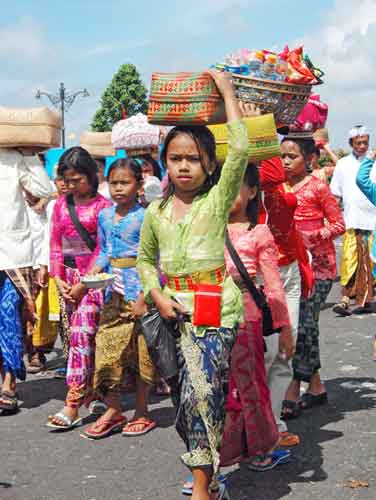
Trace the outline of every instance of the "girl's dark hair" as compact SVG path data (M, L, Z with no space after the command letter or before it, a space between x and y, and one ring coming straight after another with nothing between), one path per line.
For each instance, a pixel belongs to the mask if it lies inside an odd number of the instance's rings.
M81 147L77 146L65 151L60 158L58 164L57 175L63 178L66 171L72 169L78 173L87 177L89 183L92 187L92 194L94 197L97 193L99 183L98 178L98 168L96 163L88 151Z
M315 150L316 146L314 141L313 138L291 138L287 136L281 141L282 145L283 143L288 141L293 142L298 145L299 148L306 162L306 163L310 163L310 156L315 153Z
M107 181L109 181L112 172L117 169L128 169L137 182L142 182L143 178L141 168L136 160L132 158L120 158L111 164L106 177Z
M244 184L251 188L256 187L257 189L257 193L255 197L251 200L249 200L246 210L248 218L252 226L257 225L258 221L258 217L260 197L260 192L259 187L260 183L259 176L259 171L257 165L253 163L249 163L245 172L243 180Z
M148 162L148 163L152 165L153 169L153 175L159 179L160 181L162 178L161 169L159 163L149 154L144 154L146 155L141 155L137 157L142 161Z
M178 126L170 130L166 137L161 155L161 160L165 169L167 169L167 153L170 142L181 134L188 135L195 143L199 153L201 165L207 174L205 181L197 195L201 195L207 193L219 181L221 170L217 162L216 155L216 145L214 136L210 130L204 126ZM163 199L160 205L161 210L165 206L169 198L173 195L175 188L170 179L169 181L168 187L164 194Z

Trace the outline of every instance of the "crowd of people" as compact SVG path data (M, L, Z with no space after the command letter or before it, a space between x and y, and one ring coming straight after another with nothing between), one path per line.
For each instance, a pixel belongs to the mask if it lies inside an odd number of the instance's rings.
M224 166L217 165L215 140L208 127L175 126L165 137L159 164L150 157L115 159L104 176L104 165L81 147L70 148L59 158L53 186L34 148L0 149L0 232L0 357L2 378L0 411L11 416L19 410L16 381L46 368L46 357L60 336L66 363L56 374L66 379L67 391L64 407L45 419L49 431L70 431L81 426L80 408L85 404L98 419L80 432L88 439L103 439L117 432L129 437L144 435L159 425L148 413L148 394L156 384L171 395L176 411L176 428L187 449L180 459L190 470L182 491L196 500L229 499L220 467L244 462L253 471L264 472L291 460L291 448L299 443L299 436L288 431L288 421L329 400L321 376L319 317L337 274L334 240L344 234L341 271L342 296L332 311L342 316L372 312L374 275L373 266L373 232L376 221L376 179L373 175L374 154L369 154L369 133L363 125L352 128L348 137L352 153L339 160L327 144L323 145L331 163L321 168L318 162L322 153L312 137L289 132L281 142L281 156L255 164L248 160L248 134L242 118L257 116L257 107L237 101L231 81L225 73L210 71L223 98L226 107L229 151ZM177 373L164 381L143 329L143 319L156 312L174 340ZM135 414L128 421L122 410L121 395L125 388L134 387L136 394ZM113 284L104 290L89 287L81 278L106 272L114 277ZM148 176L162 180L159 199L150 202L144 191Z

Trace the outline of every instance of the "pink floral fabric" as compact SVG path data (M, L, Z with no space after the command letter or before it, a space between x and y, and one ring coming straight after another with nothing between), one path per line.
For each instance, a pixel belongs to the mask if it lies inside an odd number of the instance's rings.
M273 322L276 328L286 326L290 323L288 310L278 265L278 251L271 232L267 225L260 224L250 231L236 228L229 226L229 232L231 240L248 272L251 277L255 277L259 273L261 276L267 300L272 312ZM257 321L261 320L261 313L254 302L249 293L243 293L245 321ZM234 264L226 249L225 253L226 265L228 271L237 283L241 284L241 279Z
M316 280L320 280L335 279L337 273L336 264L336 254L333 240L345 232L345 223L340 208L336 199L330 190L327 184L314 176L310 176L308 181L295 192L297 199L297 207L295 211L294 217L297 229L301 234L305 245L312 255L312 266Z
M99 212L104 208L111 206L112 202L98 194L90 203L83 205L76 205L76 212L81 223L88 231L94 240L97 240L97 248L92 252L88 249L75 228L69 214L65 196L58 199L55 205L52 217L52 224L50 244L50 274L54 277L58 277L65 280L66 276L64 265L64 256L74 256L77 264L78 270L81 275L85 274L94 263L99 253L99 244L97 238L97 229Z

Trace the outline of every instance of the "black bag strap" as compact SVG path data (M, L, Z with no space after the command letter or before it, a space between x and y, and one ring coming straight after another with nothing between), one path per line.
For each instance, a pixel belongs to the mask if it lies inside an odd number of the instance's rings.
M264 296L259 292L254 283L238 254L231 241L228 231L226 230L225 240L227 249L242 279L246 287L253 299L259 309L262 310L267 306L267 303Z
M67 206L70 217L75 228L79 234L81 238L85 243L92 252L96 247L96 242L92 238L87 229L83 226L78 217L77 213L75 209L74 199L72 194L68 194L66 198L67 202Z

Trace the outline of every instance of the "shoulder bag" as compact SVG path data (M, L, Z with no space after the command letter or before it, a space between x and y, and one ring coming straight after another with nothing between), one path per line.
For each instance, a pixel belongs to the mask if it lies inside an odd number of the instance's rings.
M279 328L274 328L271 311L266 299L265 295L262 290L257 289L257 288L253 282L230 239L228 231L226 231L226 247L248 291L262 314L263 332L263 337L269 336L275 333L278 333L282 330Z

